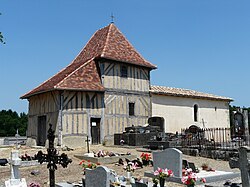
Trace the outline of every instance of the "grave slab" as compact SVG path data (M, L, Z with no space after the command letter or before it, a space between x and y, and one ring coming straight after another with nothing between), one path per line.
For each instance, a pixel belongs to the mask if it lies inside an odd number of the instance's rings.
M240 177L240 172L234 172L216 171L212 172L204 171L203 170L196 174L199 179L204 178L205 178L207 182L205 183L210 183L218 181L226 180L238 177ZM181 178L173 176L166 179L166 181L174 182L182 184L181 179ZM154 172L152 171L146 171L145 173L144 171L144 176L154 178Z
M149 171L144 172L144 176L154 178L154 172L158 167L165 169L165 168L170 169L173 171L174 176L172 177L167 178L167 182L168 181L179 183L183 183L181 182L182 176L182 166L183 162L182 157L182 152L177 149L173 148L171 148L161 151L157 151L153 152L154 171ZM198 174L197 172L197 177L201 179L201 178L205 178L207 182L208 183L213 182L235 178L240 176L240 172L235 172L215 171L205 171L200 168L200 172Z
M122 159L124 160L126 158L130 160L136 159L136 155L122 155L118 156L104 157L92 157L85 155L77 154L73 156L75 156L75 157L80 159L83 160L88 160L94 163L109 164L114 163L116 163L120 160L118 159Z

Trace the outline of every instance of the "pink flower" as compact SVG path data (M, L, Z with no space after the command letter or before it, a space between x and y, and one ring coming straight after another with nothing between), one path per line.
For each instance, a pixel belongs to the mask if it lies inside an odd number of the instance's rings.
M206 183L206 179L205 178L201 178L201 180L200 181L204 183Z
M159 171L157 169L155 172L154 170L154 175L159 175Z
M172 170L168 170L167 172L169 176L173 176L173 171Z

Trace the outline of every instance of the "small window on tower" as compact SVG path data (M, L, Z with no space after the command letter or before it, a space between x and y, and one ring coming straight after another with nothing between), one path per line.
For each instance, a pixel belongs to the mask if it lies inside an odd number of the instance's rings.
M121 77L127 77L128 75L128 70L127 66L122 65L121 68Z
M129 116L134 116L135 115L134 110L135 103L129 103Z

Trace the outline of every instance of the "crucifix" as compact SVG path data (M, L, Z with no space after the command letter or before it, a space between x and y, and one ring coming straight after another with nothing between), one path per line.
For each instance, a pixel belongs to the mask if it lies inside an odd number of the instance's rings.
M90 152L89 149L89 144L90 140L89 139L87 135L87 139L84 141L87 142L87 146L88 154Z
M115 18L112 12L111 15L111 23L114 23L114 18Z
M54 132L56 132L52 130L52 124L49 124L50 127L49 128L47 137L49 141L49 147L47 150L47 154L45 154L41 151L40 150L37 154L38 161L41 165L44 162L48 162L47 167L49 169L49 173L50 187L55 187L55 170L57 170L57 165L55 164L60 164L64 168L68 166L68 164L72 162L72 160L68 158L67 154L63 153L59 156L56 149L54 147L54 141L55 137Z

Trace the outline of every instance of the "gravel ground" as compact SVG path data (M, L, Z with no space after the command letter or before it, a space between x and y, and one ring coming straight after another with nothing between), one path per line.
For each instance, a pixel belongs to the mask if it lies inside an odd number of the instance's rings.
M69 182L73 183L75 182L79 182L83 176L81 167L79 165L80 159L73 156L76 154L84 154L88 150L80 148L72 151L59 151L60 154L65 153L71 158L73 162L69 164L67 168L63 168L59 165L56 174L56 182ZM41 186L48 186L48 172L46 163L41 165L26 167L20 167L21 177L26 179L27 184L34 182L41 184ZM196 157L185 155L184 154L182 158L195 163L196 167L200 167L204 163L208 163L210 167L216 170L226 171L230 171L239 172L239 169L230 169L228 161L216 160L200 157ZM110 151L117 153L125 153L130 152L138 157L142 154L136 148L126 147L105 147L101 145L90 145L90 151L95 151L95 152L99 150ZM0 166L0 186L4 184L4 183L10 176L10 169L9 165L5 166ZM32 156L40 150L42 150L45 154L46 150L45 148L30 148L23 145L20 149L20 154L22 155L26 153ZM133 174L133 176L138 177L144 177L144 171L151 171L153 170L152 166L148 166L136 170ZM114 164L106 164L107 167L115 170L118 175L125 175L125 173L122 166L118 166ZM12 148L0 148L0 158L9 158ZM185 185L168 182L165 184L170 187L176 187L183 186ZM213 184L213 186L223 186L225 181L221 181ZM38 170L40 174L35 176L30 173L35 170ZM240 178L235 178L237 179L232 179L232 181L240 182Z

